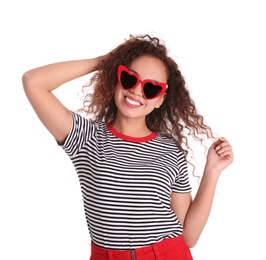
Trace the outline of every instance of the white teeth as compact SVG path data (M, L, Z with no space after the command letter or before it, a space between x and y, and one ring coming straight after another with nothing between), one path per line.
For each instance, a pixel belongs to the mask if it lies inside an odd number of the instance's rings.
M126 101L132 105L139 106L141 105L141 103L130 99L131 98L126 97Z

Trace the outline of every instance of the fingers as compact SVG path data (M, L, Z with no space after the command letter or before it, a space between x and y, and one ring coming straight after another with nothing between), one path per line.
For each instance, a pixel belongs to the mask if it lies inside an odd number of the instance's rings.
M227 155L232 156L232 147L226 138L222 137L217 141L217 142L216 146L214 148L216 152L219 156L225 156Z

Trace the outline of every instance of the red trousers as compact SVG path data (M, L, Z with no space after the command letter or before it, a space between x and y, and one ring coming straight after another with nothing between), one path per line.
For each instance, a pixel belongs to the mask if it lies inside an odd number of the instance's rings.
M181 235L175 238L169 238L157 243L150 246L139 248L132 250L112 250L106 249L99 247L93 243L91 243L91 255L90 260L193 260L190 250Z

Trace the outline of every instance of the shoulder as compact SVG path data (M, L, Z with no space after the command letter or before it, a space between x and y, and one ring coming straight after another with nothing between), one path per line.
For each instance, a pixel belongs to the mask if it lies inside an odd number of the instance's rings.
M87 125L97 128L102 128L106 126L106 124L104 122L94 121L87 117L83 116L80 114L76 112L72 111L71 112L72 116L74 125L77 124L75 125L83 126Z
M158 143L159 144L163 146L166 146L171 147L178 150L178 151L180 150L177 145L177 140L173 137L167 136L163 134L159 133L158 132L156 139L155 139Z
M109 134L108 133L107 127L105 122L93 121L93 120L78 113L71 111L73 120L72 127L72 128L69 135L69 138L75 138L88 140L98 138L101 136L105 136Z
M180 146L179 144L178 146L178 141L173 137L158 133L156 139L155 137L156 142L156 146L157 145L159 149L163 149L164 150L168 152L166 153L172 154L179 162L182 161L186 160L185 157L185 152L179 148Z

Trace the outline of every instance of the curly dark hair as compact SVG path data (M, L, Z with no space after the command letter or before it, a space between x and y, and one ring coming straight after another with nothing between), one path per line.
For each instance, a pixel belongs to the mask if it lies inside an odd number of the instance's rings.
M127 66L136 58L143 55L150 55L159 59L163 62L166 67L168 74L167 82L168 86L166 98L160 108L153 110L150 114L146 116L146 123L148 128L153 131L159 132L167 136L175 138L178 148L183 151L187 155L190 148L187 136L191 136L196 140L201 142L205 139L214 138L211 128L205 124L203 116L198 113L194 102L191 97L186 85L183 75L182 75L176 62L168 56L168 51L163 41L156 37L146 34L136 36L130 35L130 38L109 53L107 57L103 60L98 69L92 77L90 83L84 86L83 89L89 86L94 86L94 92L85 94L83 110L86 114L94 115L93 120L99 121L103 121L111 123L115 120L117 109L114 99L114 92L117 81L117 69L120 64Z

